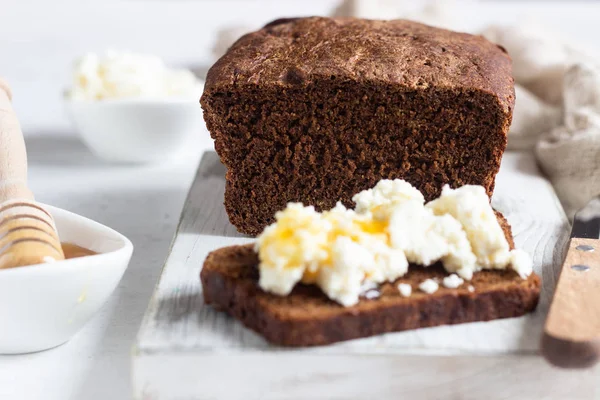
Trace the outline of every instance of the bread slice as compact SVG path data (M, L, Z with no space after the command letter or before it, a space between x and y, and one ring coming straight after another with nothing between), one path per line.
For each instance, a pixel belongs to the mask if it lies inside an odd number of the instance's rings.
M371 300L364 298L355 306L344 307L328 299L318 287L311 285L297 285L289 296L279 296L263 291L258 284L258 258L251 245L224 247L209 254L200 274L205 302L235 317L246 326L262 335L271 343L284 346L316 346L379 334L433 326L499 319L520 316L535 309L540 294L540 278L534 274L524 281L513 271L487 270L476 273L471 282L466 282L457 289L449 289L442 286L434 294L427 294L418 290L418 285L426 278L443 278L449 274L438 264L425 268L411 265L407 274L396 282L383 284L379 289L380 297ZM510 227L501 214L496 213L512 248L513 244ZM402 297L397 288L398 283L411 284L413 293L410 297Z

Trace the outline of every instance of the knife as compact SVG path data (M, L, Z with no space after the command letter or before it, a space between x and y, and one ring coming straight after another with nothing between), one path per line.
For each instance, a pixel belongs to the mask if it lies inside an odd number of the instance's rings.
M553 365L565 368L587 368L596 364L600 359L600 196L597 196L575 214L568 251L563 265L546 321L541 343L542 354Z

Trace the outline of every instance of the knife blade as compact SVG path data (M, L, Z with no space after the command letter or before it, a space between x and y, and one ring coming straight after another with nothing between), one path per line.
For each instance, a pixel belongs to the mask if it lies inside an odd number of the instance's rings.
M575 214L571 234L571 238L575 238L600 239L600 197L595 197L585 206Z

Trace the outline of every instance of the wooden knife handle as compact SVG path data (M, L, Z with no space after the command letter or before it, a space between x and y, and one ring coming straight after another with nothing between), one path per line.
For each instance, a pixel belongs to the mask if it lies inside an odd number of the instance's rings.
M572 238L570 243L546 322L541 344L542 352L546 359L555 366L566 368L586 368L595 365L600 359L600 240L592 239Z

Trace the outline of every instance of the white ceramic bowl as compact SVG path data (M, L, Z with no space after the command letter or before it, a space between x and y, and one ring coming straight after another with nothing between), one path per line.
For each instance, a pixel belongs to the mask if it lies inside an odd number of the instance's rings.
M101 158L111 162L138 163L162 162L176 157L185 151L186 146L194 136L198 135L202 128L202 113L198 99L178 99L174 98L165 100L133 99L105 100L96 101L66 100L68 112L73 123L84 141L91 151Z
M0 270L0 354L12 354L33 352L48 349L64 343L73 337L100 308L107 300L117 286L129 263L134 246L126 237L107 227L81 216L50 206L46 206L54 217L60 237L63 242L69 242L100 253L96 255L62 261L56 263Z

